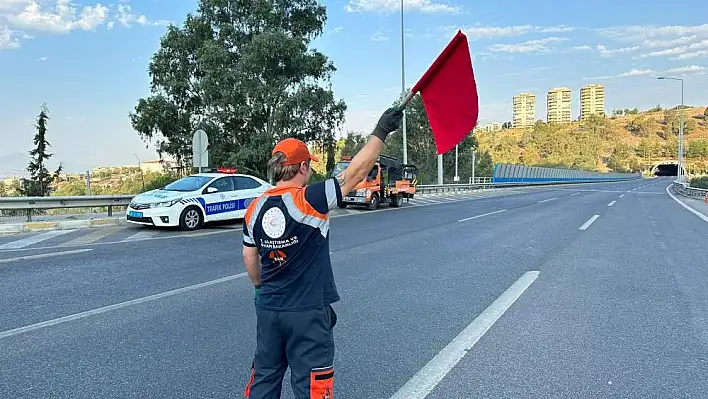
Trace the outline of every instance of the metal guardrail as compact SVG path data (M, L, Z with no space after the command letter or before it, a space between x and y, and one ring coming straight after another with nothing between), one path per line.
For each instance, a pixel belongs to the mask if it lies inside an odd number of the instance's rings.
M11 210L25 210L27 214L27 220L31 222L32 210L38 210L68 208L78 208L107 207L107 212L109 217L113 216L113 206L128 206L134 195L103 195L101 196L71 196L27 197L0 197L0 211Z
M113 217L113 207L128 206L135 195L105 195L97 196L17 197L0 197L0 211L26 210L27 221L31 221L33 210L105 207L109 217ZM449 193L466 192L486 188L494 188L549 185L581 183L579 182L511 182L493 182L491 177L480 177L470 184L417 185L415 192L421 194L440 193L445 192Z
M674 191L683 196L688 197L694 198L702 200L706 200L708 197L708 190L694 187L691 187L689 184L675 181L673 184Z

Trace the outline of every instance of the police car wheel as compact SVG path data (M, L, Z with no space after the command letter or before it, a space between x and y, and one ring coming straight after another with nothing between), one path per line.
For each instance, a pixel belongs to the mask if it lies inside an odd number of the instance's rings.
M189 231L199 228L202 223L202 215L200 211L197 207L193 206L185 209L182 213L180 217L180 227L182 230Z

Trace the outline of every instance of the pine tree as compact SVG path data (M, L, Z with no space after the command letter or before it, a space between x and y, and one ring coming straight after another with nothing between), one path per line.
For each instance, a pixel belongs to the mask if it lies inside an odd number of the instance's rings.
M48 196L51 191L51 184L54 178L46 168L46 161L54 155L48 152L50 145L46 137L47 130L48 112L46 104L43 104L37 117L37 121L35 125L36 132L33 142L35 146L29 153L32 158L27 168L31 176L31 179L23 179L22 192L23 196ZM59 168L55 173L57 176L61 171L61 164Z

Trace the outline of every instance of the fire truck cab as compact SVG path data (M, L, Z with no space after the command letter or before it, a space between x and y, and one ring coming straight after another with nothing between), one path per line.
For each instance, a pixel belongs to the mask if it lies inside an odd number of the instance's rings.
M418 169L413 165L404 165L395 158L384 155L380 155L367 177L356 185L350 193L343 193L343 202L340 208L345 208L349 205L360 205L372 210L377 209L379 205L388 203L392 207L401 207L404 199L407 201L414 197L417 181ZM336 164L331 174L335 176L348 167L351 161L351 157L344 157Z

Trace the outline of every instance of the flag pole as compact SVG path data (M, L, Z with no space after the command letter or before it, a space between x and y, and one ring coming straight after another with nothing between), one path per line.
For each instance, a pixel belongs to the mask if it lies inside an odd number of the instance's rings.
M405 80L405 53L404 40L405 36L404 31L404 0L401 0L400 4L401 8L401 82L402 86L401 89L401 93L406 93ZM402 126L403 157L403 164L408 164L407 149L407 123L405 109L403 113ZM402 108L404 108L413 97L409 94L404 101Z

